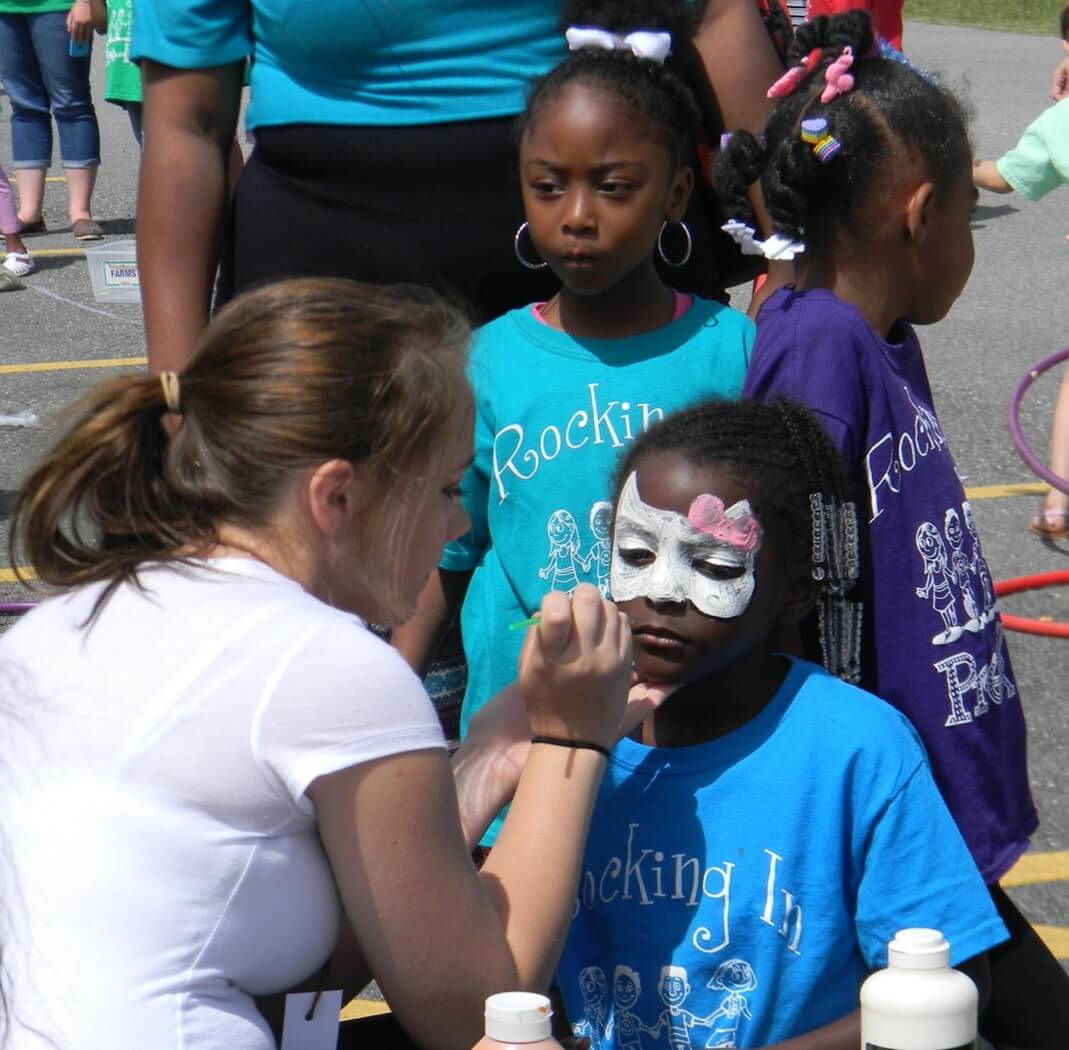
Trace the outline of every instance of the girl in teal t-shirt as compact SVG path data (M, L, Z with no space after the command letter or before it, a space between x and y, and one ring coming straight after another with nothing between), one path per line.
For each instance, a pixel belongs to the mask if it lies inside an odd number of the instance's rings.
M520 179L526 220L515 233L515 253L531 270L548 268L562 283L557 295L506 314L478 331L469 370L476 397L475 458L462 487L472 525L469 536L447 547L438 575L428 584L415 619L395 632L395 642L414 665L422 667L451 612L463 602L461 622L469 673L460 730L485 701L514 678L522 635L508 626L531 615L549 589L570 592L584 580L607 592L607 503L611 476L621 451L656 419L701 397L739 395L753 330L748 318L722 304L675 293L662 279L653 260L679 267L690 255L692 234L681 221L695 181L689 162L699 112L671 57L688 54L689 6L686 2L646 2L621 13L574 10L567 38L572 55L535 84L520 124Z

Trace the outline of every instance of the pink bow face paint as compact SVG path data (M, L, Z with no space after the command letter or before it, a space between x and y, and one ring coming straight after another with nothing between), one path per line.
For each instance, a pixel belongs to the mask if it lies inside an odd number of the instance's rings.
M637 474L633 472L624 483L616 513L610 577L612 596L618 603L644 597L654 602L688 602L705 615L721 619L737 618L747 609L755 588L754 561L762 541L762 530L747 500L740 500L727 509L716 495L704 493L692 500L687 516L646 504L639 496Z

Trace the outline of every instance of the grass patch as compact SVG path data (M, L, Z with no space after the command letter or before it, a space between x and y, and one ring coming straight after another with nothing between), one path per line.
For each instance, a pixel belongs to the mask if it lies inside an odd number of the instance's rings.
M905 0L904 18L942 24L955 24L984 28L1054 36L1058 36L1059 14L1066 0Z

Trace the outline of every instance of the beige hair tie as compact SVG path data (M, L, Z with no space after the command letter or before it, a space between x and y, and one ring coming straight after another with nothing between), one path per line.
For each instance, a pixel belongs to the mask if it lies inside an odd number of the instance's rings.
M160 382L167 411L177 414L181 414L180 387L179 377L175 371L165 371L160 374Z

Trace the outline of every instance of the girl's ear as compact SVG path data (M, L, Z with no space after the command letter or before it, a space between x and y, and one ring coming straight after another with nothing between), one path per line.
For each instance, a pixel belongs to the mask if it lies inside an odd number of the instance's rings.
M694 187L694 174L691 167L687 166L678 170L673 177L669 190L666 217L670 223L677 223L682 219Z
M341 459L330 459L313 469L306 482L305 494L310 515L321 533L326 536L334 536L348 524L356 513L358 500L356 470L351 462Z
M918 245L926 242L929 236L933 220L934 196L934 185L930 182L923 182L910 195L906 203L906 211L905 216L907 233L911 241Z
M813 579L809 569L793 574L786 587L778 620L780 624L795 625L801 622L815 607L819 598L819 586Z

